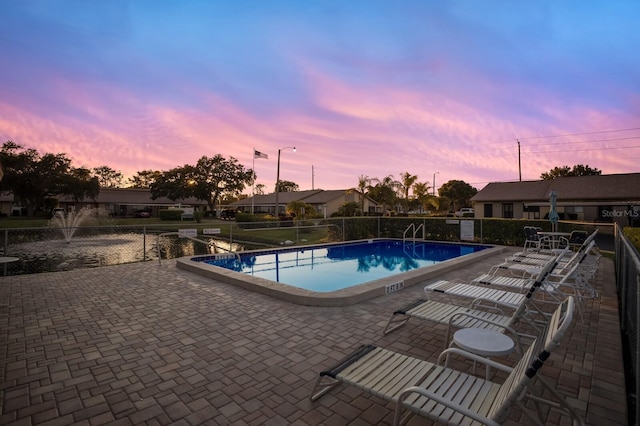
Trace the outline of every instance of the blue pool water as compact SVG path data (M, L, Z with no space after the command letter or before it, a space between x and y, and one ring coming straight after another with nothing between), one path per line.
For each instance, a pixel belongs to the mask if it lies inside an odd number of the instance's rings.
M395 240L375 240L371 242L346 243L339 245L310 246L256 253L240 253L240 262L237 258L225 259L201 259L206 263L285 284L318 292L330 292L416 269L430 266L446 260L469 254L488 248L487 246L428 242L406 242Z

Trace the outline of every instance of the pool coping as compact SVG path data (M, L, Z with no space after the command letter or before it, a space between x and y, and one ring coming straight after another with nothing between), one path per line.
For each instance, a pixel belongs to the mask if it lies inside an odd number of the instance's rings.
M201 262L192 260L195 257L202 257L207 255L182 257L177 259L177 267L217 281L229 284L299 305L327 307L339 307L352 305L422 283L457 268L468 265L505 251L506 247L489 245L488 248L480 251L444 261L428 267L419 268L389 277L379 279L347 288L328 292L316 292L241 273ZM484 245L464 242L460 242L456 244ZM446 242L425 240L425 242L442 243ZM289 245L286 249L296 248ZM263 251L257 249L256 253ZM303 248L309 246L299 246Z

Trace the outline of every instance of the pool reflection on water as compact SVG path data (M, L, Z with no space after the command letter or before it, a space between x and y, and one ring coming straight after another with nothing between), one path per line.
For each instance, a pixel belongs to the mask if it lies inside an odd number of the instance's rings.
M405 242L398 240L376 240L371 241L333 245L302 247L254 253L240 253L240 258L214 259L204 260L206 263L253 276L317 292L330 292L417 269L431 266L444 261L482 250L489 247L480 245L426 242Z

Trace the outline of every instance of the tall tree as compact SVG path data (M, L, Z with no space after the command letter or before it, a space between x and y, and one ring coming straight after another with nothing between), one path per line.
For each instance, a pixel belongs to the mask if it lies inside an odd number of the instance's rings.
M264 195L266 186L263 184L256 184L254 189L255 195Z
M200 158L195 166L187 165L164 172L150 187L153 199L164 196L174 200L184 199L191 197L207 202L209 209L213 211L218 201L224 196L237 196L252 182L253 170L246 170L233 156L226 160L222 155L218 154L211 158L204 156Z
M416 175L412 175L408 172L405 172L400 175L400 183L399 187L403 193L403 205L406 213L408 209L409 203L409 192L412 187L419 177Z
M368 177L370 176L364 175L360 175L358 178L358 184L357 188L360 193L359 198L360 196L360 209L363 213L364 211L364 196L367 190L367 189L371 183L371 178Z
M414 198L413 200L421 212L423 209L427 210L427 203L431 196L429 193L429 187L428 183L418 182L413 183L413 192Z
M284 180L280 180L279 186L280 192L294 192L299 190L299 186L295 182Z
M394 179L392 175L389 175L381 180L377 178L371 179L371 184L368 190L368 194L372 199L381 204L382 204L385 209L393 209L397 200L397 191L400 183Z
M116 188L121 187L122 183L123 177L122 173L111 168L107 166L101 166L93 169L93 173L98 179L99 184L101 188Z
M155 182L162 174L162 172L157 170L149 170L138 171L137 174L133 178L129 178L128 182L132 188L150 188L151 184Z
M21 146L11 141L6 141L0 151L0 162L4 167L4 176L0 184L0 191L8 191L13 193L15 201L27 209L27 213L30 217L39 209L44 209L46 205L46 199L63 195L69 196L78 201L87 198L95 198L99 191L98 181L87 168L73 168L70 160L65 154L39 153L33 149L25 149Z
M451 203L454 211L458 208L470 205L470 200L478 191L466 182L459 180L450 180L441 187L438 191L441 197L446 197Z
M540 177L543 180L552 180L558 177L569 177L582 176L601 175L602 171L596 168L592 168L587 165L577 164L579 165L574 165L571 169L569 166L555 167L548 172L542 173Z

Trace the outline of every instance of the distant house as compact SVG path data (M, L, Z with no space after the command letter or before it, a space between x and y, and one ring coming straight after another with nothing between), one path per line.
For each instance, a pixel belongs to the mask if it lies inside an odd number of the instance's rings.
M354 189L347 189L345 190L312 190L288 192L280 192L278 198L278 209L280 213L284 213L288 203L295 201L300 201L312 205L317 212L324 217L330 217L333 213L337 212L342 205L349 202L354 202L360 205L364 205L364 214L373 215L382 213L382 207L376 202L360 192ZM234 202L230 206L243 212L266 213L271 214L275 216L275 193L263 195L257 195Z
M95 199L86 198L80 201L75 201L68 197L61 197L59 200L59 206L66 210L75 210L87 207L97 208L112 216L124 217L133 216L142 211L148 212L153 216L158 216L158 210L179 205L193 207L197 210L205 211L207 204L205 201L192 198L181 200L171 200L165 197L161 197L153 200L149 189L129 188L102 188Z
M500 182L490 183L471 198L475 211L475 216L481 218L511 218L544 219L548 217L550 206L549 195L552 190L556 192L558 209L561 219L591 222L615 222L623 226L637 226L640 222L640 172L629 174L619 174L573 177L562 177L551 180L512 182Z
M8 192L0 193L0 216L11 216L13 211L17 211L19 213L16 215L20 215L21 207L14 205L14 197L12 193Z

